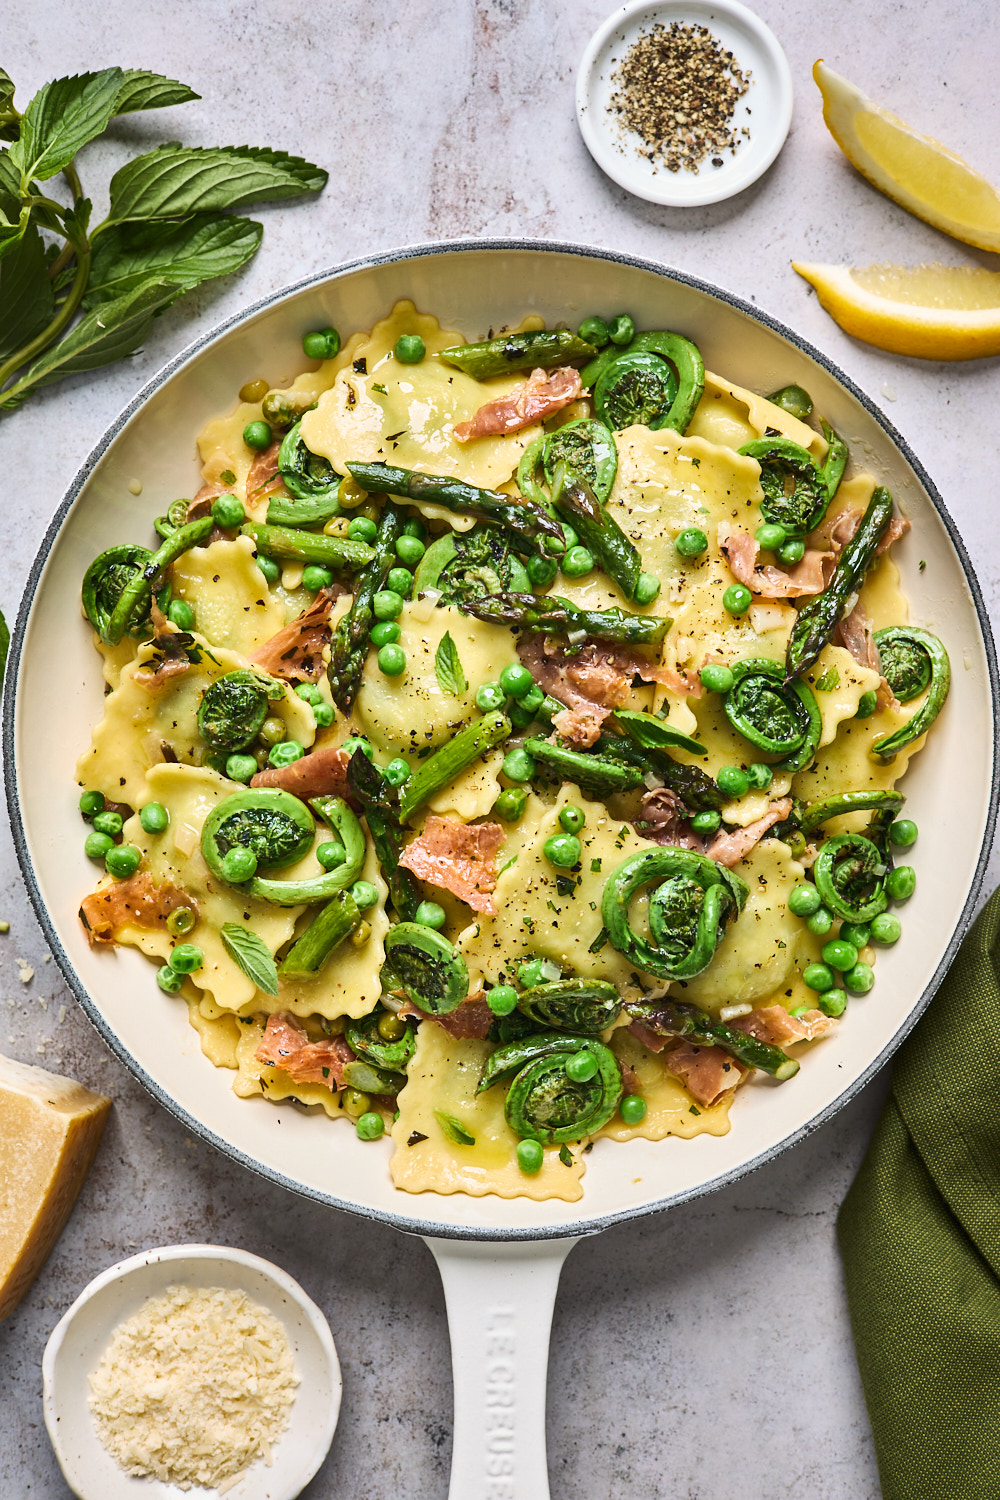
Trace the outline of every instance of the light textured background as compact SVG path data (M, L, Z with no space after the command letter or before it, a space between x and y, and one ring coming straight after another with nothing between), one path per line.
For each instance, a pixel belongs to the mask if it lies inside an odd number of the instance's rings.
M374 250L450 236L519 235L572 239L659 259L731 289L799 329L881 402L928 468L960 525L994 609L1000 599L994 457L975 436L996 430L996 362L941 367L887 356L844 337L789 266L790 257L863 264L880 259L995 264L992 258L949 241L887 202L851 171L825 130L809 69L817 55L1000 181L994 90L1000 11L981 0L953 0L945 9L874 0L764 0L757 8L786 48L797 94L791 136L773 169L738 199L700 210L668 210L633 199L599 174L577 135L572 97L576 60L611 7L602 0L322 0L293 7L252 0L176 0L164 6L43 0L21 8L0 5L4 64L18 83L20 107L47 77L118 63L153 68L193 84L203 102L123 122L79 163L101 217L101 183L126 154L181 134L188 144L259 143L290 149L332 169L329 189L316 203L263 210L265 246L246 274L196 292L160 321L144 353L126 365L51 389L0 422L5 543L0 551L0 601L12 614L48 518L95 439L161 362L222 317L298 276ZM853 1356L834 1237L834 1215L863 1151L885 1090L881 1079L823 1130L751 1179L703 1201L580 1244L565 1268L555 1319L548 1402L552 1500L722 1500L736 1491L759 1500L876 1500L880 1488ZM118 1258L153 1244L200 1240L239 1245L279 1262L327 1309L345 1370L345 1401L338 1435L308 1500L445 1500L450 1447L451 1389L444 1305L434 1265L423 1243L318 1206L263 1183L190 1137L130 1080L77 1010L45 952L6 838L0 846L0 914L12 927L0 941L0 1046L14 1057L70 1072L116 1099L100 1155L68 1227L29 1298L0 1329L0 1489L5 1500L62 1500L67 1495L42 1427L39 1363L49 1330L89 1278ZM16 958L34 964L34 981L20 984Z

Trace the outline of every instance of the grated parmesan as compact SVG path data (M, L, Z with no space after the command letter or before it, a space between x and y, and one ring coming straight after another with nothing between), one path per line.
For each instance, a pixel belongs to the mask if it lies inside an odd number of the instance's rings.
M184 1491L195 1485L214 1488L237 1475L260 1457L270 1466L273 1445L286 1426L298 1381L285 1328L272 1314L238 1290L176 1286L149 1300L116 1330L90 1380L90 1403L100 1441L127 1473L178 1485Z

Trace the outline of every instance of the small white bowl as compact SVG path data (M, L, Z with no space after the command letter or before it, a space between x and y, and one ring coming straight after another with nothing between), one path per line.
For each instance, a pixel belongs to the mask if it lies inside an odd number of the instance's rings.
M150 1299L176 1284L241 1290L275 1316L286 1330L300 1382L290 1413L290 1424L275 1446L271 1467L258 1460L226 1490L226 1500L294 1500L318 1470L328 1452L337 1423L342 1391L340 1368L331 1332L324 1314L293 1279L273 1264L239 1249L195 1244L152 1249L111 1266L86 1287L52 1332L42 1361L45 1424L62 1472L74 1494L84 1500L176 1500L218 1496L218 1490L197 1487L186 1492L157 1480L126 1475L100 1442L89 1405L89 1379L117 1326Z
M593 36L579 67L576 98L578 121L586 145L597 164L619 185L648 201L682 207L715 203L738 193L757 180L776 158L787 136L791 120L793 92L791 74L785 54L770 29L738 0L634 0L616 11ZM627 51L657 23L667 26L674 22L704 26L731 52L741 70L752 74L749 89L737 103L732 125L749 129L735 155L722 151L723 166L714 167L708 157L697 170L672 171L640 153L640 137L624 130L609 105L616 88L611 77Z

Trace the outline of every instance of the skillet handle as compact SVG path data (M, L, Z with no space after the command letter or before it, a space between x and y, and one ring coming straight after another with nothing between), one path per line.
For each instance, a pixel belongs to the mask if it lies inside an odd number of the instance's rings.
M449 1500L549 1500L545 1429L545 1412L549 1337L555 1297L562 1265L576 1239L509 1243L448 1240L425 1238L438 1264L444 1287L451 1341L454 1391L454 1438Z

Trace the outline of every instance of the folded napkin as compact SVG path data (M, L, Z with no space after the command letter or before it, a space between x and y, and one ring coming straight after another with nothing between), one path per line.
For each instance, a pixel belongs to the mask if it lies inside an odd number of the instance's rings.
M891 1093L861 1169L842 1206L838 1223L856 1351L875 1441L884 1500L996 1500L1000 1493L1000 889L977 919L929 1010L895 1058Z

